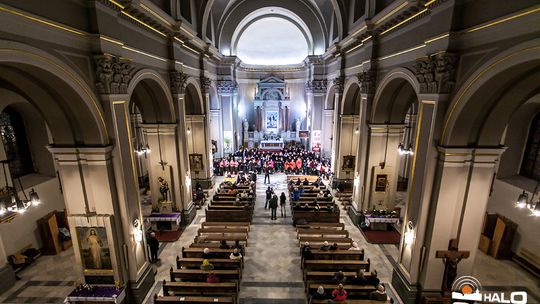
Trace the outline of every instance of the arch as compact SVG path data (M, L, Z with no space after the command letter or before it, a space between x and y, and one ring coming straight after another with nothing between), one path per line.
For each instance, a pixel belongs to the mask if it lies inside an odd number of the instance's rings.
M304 0L294 1L281 0L283 1L267 0L247 1L237 1L227 6L224 11L216 30L217 36L217 46L221 53L228 55L231 53L232 47L233 35L241 23L250 12L254 12L263 9L267 9L270 7L274 7L291 12L298 16L302 16L301 20L306 24L313 39L313 50L323 53L326 48L327 34L327 27L317 6L313 6L312 2ZM267 14L273 13L269 11Z
M206 114L207 109L205 104L199 84L194 78L190 77L186 80L185 95L185 110L187 115L202 114Z
M53 136L53 144L58 146L67 145L85 145L104 146L109 144L109 138L102 108L93 91L75 71L63 62L54 56L36 48L17 42L0 40L0 86L12 91L20 95L34 106L47 123Z
M128 88L129 100L137 105L141 112L142 118L145 123L176 123L176 118L172 95L169 87L163 77L155 71L150 69L143 69L134 74Z
M346 115L359 115L360 107L360 90L358 78L356 76L352 76L346 83L344 88L344 92L341 105L340 113Z
M231 38L231 54L236 56L236 53L238 42L244 31L251 25L257 21L266 18L272 17L284 19L297 27L304 37L308 45L309 54L313 54L314 50L313 38L310 30L303 20L297 15L290 10L278 7L264 7L250 13L242 19L235 29ZM271 13L267 12L270 9Z
M498 146L506 125L515 111L529 99L540 92L540 39L535 39L501 52L487 61L466 80L456 94L450 105L442 127L441 144L445 146Z
M411 102L418 100L419 84L416 78L412 72L405 68L396 68L389 72L380 82L375 93L370 119L371 123L383 123L387 122L396 123L402 123Z

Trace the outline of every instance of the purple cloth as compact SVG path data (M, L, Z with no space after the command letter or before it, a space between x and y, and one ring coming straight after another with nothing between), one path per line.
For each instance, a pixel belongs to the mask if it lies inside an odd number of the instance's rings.
M75 290L70 293L68 297L82 297L93 298L91 297L113 298L118 297L122 292L124 288L117 289L116 287L112 286L97 286L95 290L96 291L92 291L84 289L79 290Z

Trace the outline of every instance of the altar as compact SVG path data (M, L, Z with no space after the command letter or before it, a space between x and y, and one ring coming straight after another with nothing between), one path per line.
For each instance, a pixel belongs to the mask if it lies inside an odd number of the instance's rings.
M262 140L259 147L261 150L268 151L278 151L284 148L284 142L281 138L280 140Z

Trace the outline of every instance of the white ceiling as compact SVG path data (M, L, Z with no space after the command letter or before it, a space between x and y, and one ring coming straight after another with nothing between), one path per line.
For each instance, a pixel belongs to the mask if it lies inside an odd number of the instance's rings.
M306 40L300 29L291 22L282 18L274 17L267 17L256 21L249 25L244 31L239 38L236 50L236 54L245 64L260 65L279 65L296 64L300 63L307 57L309 48Z

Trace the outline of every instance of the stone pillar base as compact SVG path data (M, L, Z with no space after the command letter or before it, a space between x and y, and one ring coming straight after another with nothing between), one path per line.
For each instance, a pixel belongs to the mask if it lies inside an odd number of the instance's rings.
M206 179L193 179L192 181L192 185L197 185L195 184L200 183L204 190L205 189L212 189L215 183L215 178L213 174L210 178Z
M16 281L16 277L15 273L10 265L5 265L4 267L0 268L0 294L1 294L10 288L14 285Z
M349 216L354 225L359 227L361 222L361 215L359 211L357 210L354 204L353 204L347 208L347 213Z
M151 266L148 266L141 277L140 277L138 281L129 281L127 285L128 285L126 303L132 303L141 304L145 298L147 294L151 289L155 281L155 275Z
M192 202L190 202L187 209L182 211L184 212L183 213L182 224L184 227L188 225L192 222L196 215L197 210L195 204Z
M406 278L401 272L400 268L394 268L392 276L392 285L398 294L402 301L406 304L413 304L420 303L421 297L421 290L417 284L411 285Z

